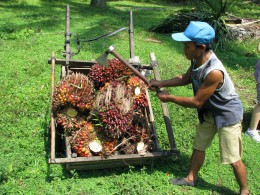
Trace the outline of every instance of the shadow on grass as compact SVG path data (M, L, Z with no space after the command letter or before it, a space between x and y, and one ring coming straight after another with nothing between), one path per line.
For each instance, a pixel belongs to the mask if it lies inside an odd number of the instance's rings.
M139 174L143 172L148 175L153 175L154 173L159 171L165 174L166 181L165 185L171 185L167 180L171 178L170 175L174 175L174 177L178 178L185 177L188 172L189 168L190 157L186 155L181 155L178 160L172 157L168 157L163 159L151 160L152 163L141 166L133 166L125 167L113 168L98 170L91 170L85 171L81 170L81 171L74 170L68 171L63 164L63 175L65 179L70 179L74 177L82 179L95 178L101 177L118 176L122 174ZM210 190L214 193L230 195L237 194L225 186L217 185L208 182L201 178L198 178L198 184L195 188L203 190ZM46 181L51 182L53 178L47 177ZM179 186L179 188L187 188L183 186ZM161 180L165 180L162 175ZM189 188L191 187L186 187Z
M249 127L252 114L252 112L244 112L243 120L242 125L242 132L244 133L247 129Z
M186 156L188 155L181 154L178 160L174 161L170 158L166 159L162 162L157 164L154 169L157 170L159 170L165 173L167 174L165 175L171 174L175 175L172 177L177 178L181 178L186 177L189 171L190 161L190 157L192 156ZM199 177L197 186L194 188L197 188L203 190L211 190L213 195L216 191L219 195L220 194L232 195L237 194L231 190L227 187L210 183ZM153 172L152 170L150 174L154 173ZM189 187L188 187L186 188L191 188Z
M198 181L198 185L195 187L197 188L205 190L209 190L209 188L212 192L213 195L216 191L218 194L233 195L237 195L239 194L231 190L224 186L215 185L210 183L209 183L203 179L199 178Z

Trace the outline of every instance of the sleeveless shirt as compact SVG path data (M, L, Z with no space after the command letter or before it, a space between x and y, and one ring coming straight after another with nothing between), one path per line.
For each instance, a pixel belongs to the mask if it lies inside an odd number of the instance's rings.
M210 111L214 117L215 123L218 129L227 126L235 124L241 121L243 117L243 109L242 104L238 95L235 91L234 85L229 76L225 68L221 62L217 57L213 51L211 51L212 53L208 61L201 66L195 69L195 64L196 64L195 60L192 61L191 70L191 77L194 94L195 95L203 82L206 76L213 70L221 70L224 76L224 81L222 85L219 89L218 87L215 91L210 97L202 106L202 107L198 109L198 114L200 122L204 122L203 115L204 111Z

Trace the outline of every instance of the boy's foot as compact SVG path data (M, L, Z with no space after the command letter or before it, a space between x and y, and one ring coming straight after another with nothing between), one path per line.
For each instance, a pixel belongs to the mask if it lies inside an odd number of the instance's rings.
M245 133L245 135L252 137L256 142L260 142L260 136L258 132L260 131L256 130L252 130L248 129Z
M186 178L179 178L175 179L177 178L173 178L169 180L170 183L174 185L181 185L192 186L192 187L196 186L196 182L189 182L184 179Z

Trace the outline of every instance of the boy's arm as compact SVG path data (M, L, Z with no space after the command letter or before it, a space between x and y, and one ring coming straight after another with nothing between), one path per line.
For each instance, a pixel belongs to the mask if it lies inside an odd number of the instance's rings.
M191 76L190 78L191 66L187 71L187 72L182 75L172 78L173 79L159 81L155 80L151 80L149 86L150 87L160 87L158 88L167 87L173 87L186 85L191 83Z
M170 94L166 91L164 91L156 95L164 102L172 102L185 107L196 108L200 108L205 102L215 91L218 87L220 85L223 83L223 73L219 70L212 70L207 76L194 97L187 97L175 96Z

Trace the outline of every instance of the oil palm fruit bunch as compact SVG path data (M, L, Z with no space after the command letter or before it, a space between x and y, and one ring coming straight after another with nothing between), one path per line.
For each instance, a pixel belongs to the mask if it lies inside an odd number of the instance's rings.
M68 113L67 114L72 116L72 117L77 115L77 110L83 111L90 110L94 101L95 95L94 85L92 80L87 77L86 75L79 73L73 73L66 76L61 80L58 83L55 89L53 96L53 100L52 102L54 111L57 111L62 108L67 107L71 108L72 109L67 109Z
M82 128L86 125L87 121L88 120L86 116L84 116L84 113L81 113L79 114L75 117L71 117L66 114L62 112L58 113L55 119L56 119L56 123L62 127L63 127L64 132L67 135L72 135L70 134L74 131L76 131Z
M132 76L128 78L127 83L129 86L134 87L145 88L145 83L138 77L136 76Z
M132 129L135 129L137 135L136 137L137 141L139 141L144 138L146 139L148 138L150 134L150 130L147 117L145 115L143 112L135 112L132 123Z
M151 150L152 148L152 144L150 128L149 128L147 120L145 116L142 111L138 111L140 112L134 112L132 123L130 128L128 129L127 133L128 134L124 137L130 140L120 148L120 152L124 153L125 154L132 154L137 152L137 148L140 143L142 143L147 150Z
M102 147L101 156L103 157L107 157L114 153L117 149L116 147L118 143L118 139L107 136L107 133L104 131L102 126L100 125L96 126L96 125L92 123L94 125L98 140L100 140Z
M133 100L131 92L127 86L124 81L115 81L108 83L102 88L100 90L93 105L93 113L97 113L100 122L103 130L109 138L110 137L115 138L119 138L130 126L132 121L133 115Z
M131 76L127 81L127 85L132 89L133 99L133 109L136 110L142 109L148 106L148 100L146 96L146 90L147 86L145 84L139 77L135 76Z
M83 127L82 128L78 130L73 132L71 138L70 136L70 141L72 152L76 153L78 157L79 156L82 157L86 157L93 156L93 154L90 148L89 144L95 140L97 140L96 132L95 131L92 124L90 123L85 123Z
M108 67L105 67L99 64L94 64L91 68L90 72L89 73L89 77L94 81L95 85L95 86L98 90L101 86L102 88L106 82L110 82L118 79L125 80L128 78L126 77L132 74L132 73L128 67L127 67L121 62L117 59L115 58L113 59L109 59L108 62Z
M148 101L145 93L143 92L138 95L135 95L133 99L133 108L134 110L138 110L148 107Z
M113 138L107 138L103 140L102 143L102 154L100 154L104 157L110 156L114 151L117 144L117 139Z

